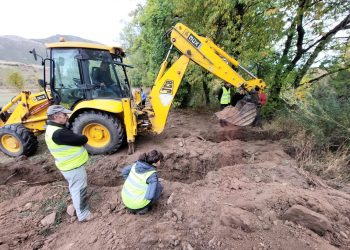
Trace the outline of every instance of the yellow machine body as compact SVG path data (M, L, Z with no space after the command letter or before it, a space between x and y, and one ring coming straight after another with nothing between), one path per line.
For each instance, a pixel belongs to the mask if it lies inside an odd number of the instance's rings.
M5 125L22 123L26 127L34 132L44 131L45 129L44 127L47 119L46 112L47 109L50 104L47 99L45 92L41 92L32 94L28 91L24 91L12 99L10 103L3 107L1 111L3 113L7 112L12 108L13 110L6 122L1 120L0 121L0 125L1 127Z
M136 135L141 132L148 132L161 133L165 127L169 111L190 61L195 63L235 87L241 87L247 91L257 87L264 89L266 85L264 81L256 77L242 66L237 61L216 45L208 38L199 35L183 24L177 23L170 32L170 40L172 45L164 61L161 66L153 87L149 95L149 106L143 106L141 100L141 94L138 89L135 93L135 97L131 99L131 95L113 98L83 98L74 103L72 113L69 119L72 124L74 129L88 137L87 147L90 153L113 153L120 147L125 133L131 154L134 150L134 143ZM126 55L120 47L111 47L99 44L76 42L58 42L58 43L45 44L50 51L50 58L44 59L50 61L50 73L54 75L50 77L50 91L31 94L27 91L22 92L18 95L0 111L0 149L12 156L34 152L33 145L29 145L25 150L21 144L25 141L19 134L24 132L22 127L12 127L7 125L15 124L23 126L32 133L38 134L44 131L47 118L46 113L48 107L54 103L55 98L49 93L56 93L54 80L56 73L59 80L60 68L60 61L54 63L53 51L59 51L85 49L87 54L92 51L99 53L107 53L114 60L112 65L122 65L125 74L127 65L122 63L122 59ZM65 60L73 59L79 61L80 80L73 85L71 89L77 89L78 84L85 92L93 89L91 81L93 69L88 68L88 63L83 66L85 61L89 59L84 53ZM172 65L168 65L169 55L173 47L177 48L182 54ZM113 141L118 136L118 146L108 151L103 151L104 147ZM244 71L251 78L246 81L235 69L237 68ZM74 127L76 121L85 122L82 126ZM31 133L23 136L33 138ZM90 117L99 116L98 121ZM119 130L117 136L114 129ZM34 49L34 57L37 58ZM87 117L91 120L87 123Z
M155 83L149 96L151 107L145 110L150 114L149 119L152 124L151 130L159 135L164 129L170 108L179 86L190 61L192 61L210 72L226 82L237 88L241 87L248 91L258 87L262 90L266 87L266 83L262 80L257 78L250 72L240 65L237 61L216 45L208 38L200 36L183 24L177 23L170 32L170 40L172 45L167 56L162 64L157 77ZM182 54L169 68L168 66L168 58L173 46L177 48ZM240 69L250 76L249 80L244 79L233 67Z

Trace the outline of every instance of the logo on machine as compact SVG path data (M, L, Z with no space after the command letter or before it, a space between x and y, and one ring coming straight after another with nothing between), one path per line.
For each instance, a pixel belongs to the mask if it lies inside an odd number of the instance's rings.
M46 99L46 95L44 94L40 95L39 95L35 97L36 99L36 101L40 101Z
M197 48L199 48L201 46L201 42L195 37L194 37L191 33L187 39L189 42Z
M160 94L168 94L172 95L173 90L174 82L173 80L166 80L161 89L160 90Z

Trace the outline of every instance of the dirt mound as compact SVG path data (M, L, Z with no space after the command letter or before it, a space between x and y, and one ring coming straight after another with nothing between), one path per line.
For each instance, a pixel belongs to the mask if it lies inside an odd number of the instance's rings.
M61 175L54 165L54 163L51 157L44 159L40 159L32 161L28 159L24 156L18 158L13 162L6 164L0 164L0 185L8 184L12 184L20 181L23 182L27 182L33 184L44 184L56 181L63 180Z
M224 141L228 141L237 140L246 141L267 140L276 141L281 139L285 137L285 134L282 132L273 134L269 131L259 129L255 129L244 127L239 127L228 124L222 127L215 129L206 131L202 131L199 138L210 141L218 143Z
M89 186L89 202L96 217L94 221L82 224L66 213L66 208L71 202L68 192L67 185L53 165L52 158L25 159L0 166L0 249L195 249L349 249L350 241L350 195L328 187L322 180L298 169L294 160L282 150L281 146L277 141L250 139L257 131L246 129L220 128L210 114L186 111L173 113L168 121L168 127L161 136L146 135L137 137L136 154L127 156L125 147L117 154L106 156L94 156L87 167ZM164 193L159 201L147 215L132 215L126 211L120 199L120 192L123 181L120 174L123 167L137 160L138 155L152 149L162 150L166 159L159 168L159 175L164 188ZM247 135L244 139L238 140L232 136L220 138L219 134L226 134L228 129L232 134Z
M63 212L61 224L45 228L39 224L42 217L33 204L22 216L27 222L34 221L31 227L36 228L37 233L28 234L23 230L13 235L11 239L5 239L5 243L11 246L33 247L36 243L46 249L166 249L229 249L233 247L237 249L336 249L335 246L346 249L349 243L348 236L350 207L350 196L343 193L324 186L321 180L299 173L292 161L285 165L277 166L272 162L245 164L223 167L216 171L209 172L205 178L189 184L164 180L163 184L166 188L162 198L148 215L132 215L125 210L118 195L121 187L90 187L94 190L90 196L91 207L97 215L97 220L84 224L71 221L71 217ZM31 203L40 205L42 198L54 193L68 204L69 197L60 194L65 190L60 187L48 186L32 187L23 195L14 199L13 203L17 204L17 210L12 204L4 211L10 219L28 206L23 197L31 195ZM16 223L24 223L20 219ZM54 199L50 204L55 204Z

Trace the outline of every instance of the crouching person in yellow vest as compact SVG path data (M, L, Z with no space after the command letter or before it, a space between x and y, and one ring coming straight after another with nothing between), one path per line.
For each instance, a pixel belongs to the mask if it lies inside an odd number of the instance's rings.
M80 135L74 133L65 126L68 120L68 115L72 112L66 109L62 106L58 105L53 105L49 107L47 112L48 118L45 136L45 140L49 150L55 160L55 164L69 184L69 189L78 220L82 222L91 220L93 218L93 214L89 211L89 207L87 203L87 174L84 166L88 160L88 154L84 146L88 140L86 136Z
M149 211L151 207L159 198L163 190L162 186L159 182L157 173L155 168L159 166L160 162L163 158L163 154L157 150L153 150L149 152L140 155L137 162L130 166L125 167L122 171L123 178L126 180L123 186L121 195L123 203L128 209L131 213L138 214L143 214Z

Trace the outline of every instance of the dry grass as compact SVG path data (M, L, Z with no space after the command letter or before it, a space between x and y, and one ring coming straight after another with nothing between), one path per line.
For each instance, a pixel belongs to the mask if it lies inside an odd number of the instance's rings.
M275 119L268 123L265 123L264 126L264 130L266 130L272 133L275 133L284 132L290 137L296 134L301 128L301 127L297 124L298 123L289 117L281 115L280 115L275 118Z
M350 150L344 146L333 152L328 149L320 149L319 145L315 145L312 137L308 136L304 133L301 133L297 142L293 140L293 145L292 145L295 149L295 158L297 161L299 166L308 171L315 173L320 176L326 179L331 180L338 182L350 182Z
M328 180L331 180L336 183L345 182L350 182L350 149L344 145L340 147L335 151L331 151L327 145L318 145L315 138L311 133L309 133L296 122L290 118L284 117L279 117L270 123L265 125L263 129L268 130L270 134L284 132L287 138L281 141L287 152L291 154L296 160L299 167L308 171L316 174Z

